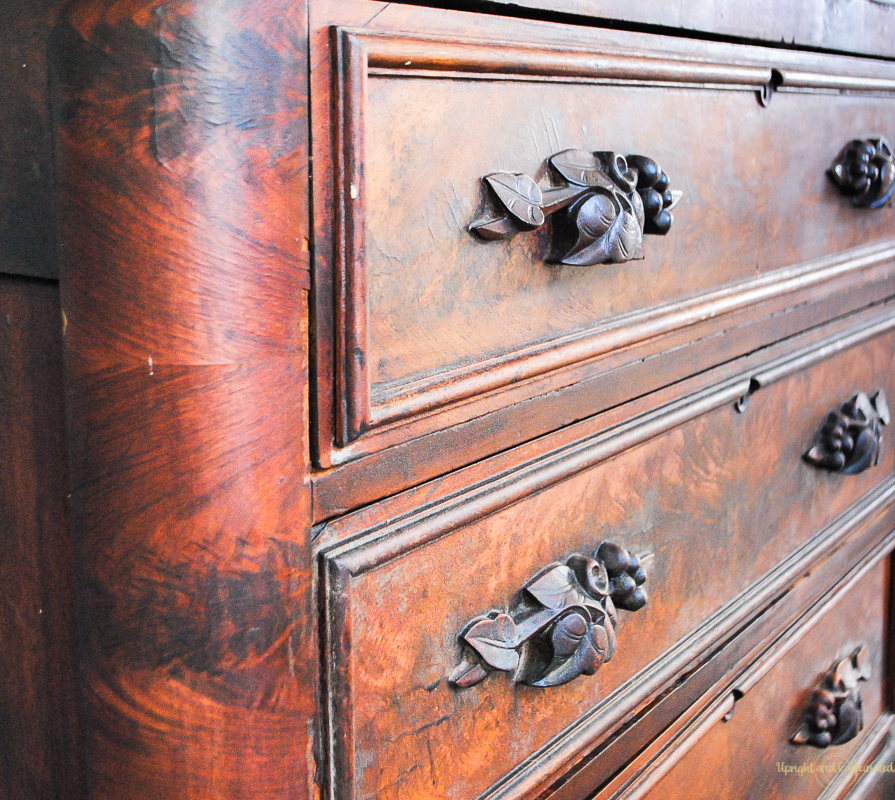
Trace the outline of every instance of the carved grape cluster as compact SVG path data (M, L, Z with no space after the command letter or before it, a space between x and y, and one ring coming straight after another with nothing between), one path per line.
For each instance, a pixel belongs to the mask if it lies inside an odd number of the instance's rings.
M829 746L833 740L833 733L839 726L839 720L836 713L836 706L837 698L830 690L820 688L813 691L805 714L809 729L807 736L807 741L819 747ZM852 706L845 709L846 716L853 716L856 708Z
M642 238L644 234L665 235L674 222L670 210L680 198L680 192L670 191L668 177L653 159L636 155L626 157L615 152L590 152L570 148L548 157L546 174L540 183L521 172L495 172L482 177L491 201L487 211L470 224L470 232L485 240L504 240L521 232L537 229L552 215L553 235L549 261L574 266L586 266L604 263L618 263L643 258Z
M815 444L804 456L808 462L827 470L849 474L858 473L878 463L882 439L882 426L889 422L889 413L884 393L880 390L872 397L860 392L842 405L838 409L830 412L825 419Z
M876 138L865 140L854 140L848 143L839 154L828 171L830 178L843 194L852 198L853 205L876 208L887 202L895 191L895 163L891 147L885 139Z
M647 234L664 235L670 230L673 220L670 210L676 203L676 199L669 187L669 178L655 161L644 156L632 155L627 158L628 165L637 172L636 188L642 203L644 215L643 231Z
M595 555L605 566L610 581L609 593L615 606L628 611L637 611L647 604L647 595L643 585L646 581L646 575L640 564L639 559L620 546L609 542L604 542Z
M796 744L811 744L821 748L844 743L854 738L863 726L862 698L858 686L859 681L867 680L870 676L869 653L867 646L862 646L848 658L841 661L825 675L821 685L812 691L804 713L801 726L790 740Z
M479 683L492 671L514 672L516 682L542 687L562 685L581 675L591 675L615 654L617 647L617 607L632 611L642 608L648 602L642 586L652 556L635 557L618 545L604 542L592 557L573 555L563 564L551 566L525 585L521 602L512 614L494 611L471 621L460 636L468 647L467 656L448 678L453 685L463 688Z

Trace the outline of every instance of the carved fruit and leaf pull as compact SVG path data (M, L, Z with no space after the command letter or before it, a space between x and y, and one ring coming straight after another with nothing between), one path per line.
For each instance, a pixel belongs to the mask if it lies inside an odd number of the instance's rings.
M844 743L853 739L863 728L862 700L858 682L868 680L870 676L869 653L866 645L856 650L851 656L841 661L826 673L820 685L812 691L799 728L789 740L795 744L810 744L823 748Z
M842 404L839 409L828 413L814 444L803 456L807 462L824 469L845 474L857 474L878 463L882 445L882 426L889 424L890 416L884 393L880 388L872 397L862 392Z
M828 170L829 177L843 194L850 197L853 205L872 209L880 207L889 201L895 191L895 161L890 144L883 137L864 140L853 140L844 147Z
M513 672L515 682L540 687L560 686L581 675L591 675L615 654L617 645L617 609L635 612L648 603L644 585L653 555L635 556L616 544L604 542L591 557L574 554L564 564L551 566L525 585L520 602L513 612L494 611L468 622L460 636L465 652L463 660L449 676L449 683L464 689L481 682L493 671Z
M570 148L547 158L546 176L540 183L520 172L496 172L482 177L492 207L469 226L470 232L485 240L501 240L541 227L550 215L552 222L552 245L548 261L578 266L625 262L643 258L643 234L665 235L674 221L671 212L682 193L670 191L668 177L654 160L639 155L625 156L610 152L587 152Z

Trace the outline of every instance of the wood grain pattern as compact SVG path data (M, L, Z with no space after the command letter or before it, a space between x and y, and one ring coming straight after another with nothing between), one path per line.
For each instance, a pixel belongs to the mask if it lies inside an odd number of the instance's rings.
M801 746L789 743L789 733L798 726L803 704L811 692L813 676L824 674L830 663L846 655L864 640L868 642L872 667L878 674L882 668L886 633L883 609L889 595L889 562L884 560L831 609L825 618L775 664L750 691L737 701L730 721L716 724L646 797L650 800L679 797L683 786L692 798L711 797L749 798L775 796L783 798L816 798L835 776L835 772L817 774L822 763L843 763L857 746L860 739L838 746L835 751ZM864 685L864 707L869 726L885 708L879 678ZM791 773L780 774L777 763L795 767ZM755 769L743 770L738 767L748 759ZM779 708L779 714L769 715L768 708ZM640 793L633 791L627 797L641 797ZM809 771L795 772L800 766ZM851 777L846 773L838 779Z
M790 295L793 305L780 313L755 317L755 308L711 319L699 327L706 334L692 339L694 329L689 327L600 358L544 381L543 388L532 398L527 383L515 384L499 393L472 420L463 406L445 412L439 424L443 429L342 464L338 469L317 472L312 478L314 522L322 522L394 492L446 478L445 473L456 468L458 460L474 464L513 448L527 447L529 442L542 441L541 451L551 448L549 443L587 425L593 431L604 419L617 416L619 406L653 392L680 396L686 393L682 386L702 363L719 362L724 365L697 374L737 374L730 360L745 356L739 363L758 364L774 353L791 352L802 341L819 335L813 325L818 319L834 319L830 330L842 329L846 315L889 295L889 265L874 277L852 288L846 278L808 293L820 300L799 303ZM558 429L538 439L547 421ZM759 306L763 315L768 306Z
M147 0L88 1L71 4L58 31L64 257L62 283L72 464L72 522L78 557L83 638L82 670L87 692L92 800L183 800L315 797L314 727L316 680L312 585L307 554L306 411L308 252L305 10L301 3L286 0L158 3Z
M827 3L816 0L795 0L782 7L772 0L761 0L745 3L734 0L722 0L708 4L669 4L656 0L634 4L619 0L519 0L497 0L498 7L506 6L510 11L515 5L528 9L588 16L603 20L624 20L638 25L671 27L719 35L763 40L772 45L805 45L859 53L868 53L889 56L895 55L895 20L890 9L881 3L844 1ZM451 5L466 6L458 0Z
M887 557L895 543L895 506L887 505L882 512L879 504L887 489L875 499L864 498L855 509L855 514L843 515L815 538L819 550L800 549L796 560L790 560L787 568L773 576L775 598L722 646L697 663L687 677L647 705L606 741L598 739L594 750L583 755L559 780L528 770L493 794L496 800L513 796L512 788L526 778L531 798L558 800L576 800L592 796L604 800L631 786L641 787L657 771L668 771L678 759L680 738L723 695L729 693L745 674L757 677L784 652L775 644L781 641L795 642L787 633L802 627L807 615L816 616L854 576ZM569 749L571 736L567 734L550 751ZM830 537L828 547L823 544L824 537Z
M678 300L703 297L703 322L733 309L712 296L714 290L776 271L884 237L889 224L846 215L823 175L831 159L825 132L807 144L789 128L800 118L828 126L833 124L883 126L895 84L889 68L829 57L800 62L801 70L776 53L716 45L697 62L692 52L665 38L629 37L627 53L619 45L619 35L542 25L533 37L528 23L446 14L434 18L423 9L389 8L363 26L362 10L346 0L313 12L314 81L324 95L331 83L340 99L335 126L328 103L315 104L315 207L336 206L335 231L324 217L316 220L317 463L333 467L426 436L561 386L560 373L607 353L601 326L613 328L629 344L643 341L635 317L646 308L671 326ZM509 246L471 241L466 227L476 219L480 176L499 168L532 172L555 149L583 146L649 153L688 186L677 240L648 248L645 262L598 271L544 266L547 233L531 232ZM773 108L761 109L752 94L773 82L781 94ZM601 107L601 145L594 145L586 117L592 107ZM823 91L842 89L840 115L830 115ZM708 129L738 119L735 142ZM477 108L490 107L496 124L485 129L476 123ZM731 150L766 154L748 164L729 157ZM800 142L798 157L768 142ZM549 407L532 435L552 429ZM762 235L750 238L748 219L761 219ZM815 214L825 222L812 235L805 232ZM798 223L791 215L813 209ZM688 145L700 141L699 157ZM577 382L566 372L565 388Z
M0 635L0 796L5 800L80 800L86 797L80 728L80 704L75 623L75 595L71 545L66 520L67 467L65 450L60 318L58 288L53 282L0 277L0 405L0 506L3 510L0 526L0 584L2 588Z
M338 796L364 797L388 787L396 799L425 790L432 798L476 795L588 709L596 708L638 670L643 668L782 559L821 521L857 500L870 485L817 483L794 441L813 438L817 422L809 407L846 377L864 370L854 351L831 358L761 389L740 418L731 408L741 384L732 385L726 406L710 412L693 397L680 405L701 417L571 478L576 467L599 462L597 439L589 456L580 445L496 481L378 529L353 531L355 540L326 554L329 588L330 658L336 659L332 680ZM664 600L623 622L619 636L629 643L592 678L546 694L489 681L455 696L444 683L457 658L453 637L465 620L487 607L501 608L502 599L547 560L556 560L585 546L595 530L632 550L655 552L651 594ZM871 373L884 382L891 369L891 333L860 347L875 365ZM474 745L478 756L446 773L434 766ZM648 417L618 430L625 447L635 445L636 427L654 424ZM693 564L690 555L711 546L711 571ZM790 501L770 508L763 500L771 486ZM371 598L387 598L393 613L384 616ZM877 480L890 474L892 453L877 471ZM728 621L736 616L731 606L723 615ZM485 708L503 721L495 726ZM434 765L421 758L430 749ZM444 621L434 628L428 617ZM435 572L437 583L423 577Z

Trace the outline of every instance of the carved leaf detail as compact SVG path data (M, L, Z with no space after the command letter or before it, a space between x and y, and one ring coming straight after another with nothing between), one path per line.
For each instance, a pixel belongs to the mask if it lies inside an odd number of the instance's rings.
M541 206L543 199L541 189L532 178L522 173L511 173L499 172L485 176L486 181L506 208L521 227L529 229L537 228L544 223L545 217Z
M618 216L612 223L606 233L596 238L580 231L578 239L571 249L561 258L561 263L574 266L585 266L605 262L610 259L613 246L619 235L623 222L622 216Z
M497 218L490 218L474 221L469 227L470 231L487 240L497 241L511 238L514 234L518 232L518 228L509 217L501 217Z
M605 174L602 166L596 157L591 153L575 149L569 149L552 156L549 160L551 164L564 179L575 185L589 187L601 187L611 190L616 187Z
M551 569L529 584L525 588L536 600L549 609L558 610L576 606L585 606L594 605L595 601L589 597L580 589L572 569L567 566L556 566Z
M641 227L632 209L623 213L621 218L622 223L611 246L609 257L612 262L621 263L631 260L642 258L642 234Z
M890 421L890 413L883 389L880 389L872 396L871 401L883 425L888 425Z
M551 638L553 649L553 660L544 677L532 684L541 687L562 685L581 675L592 675L607 658L610 647L609 637L605 626L593 623L583 613L573 612L557 621Z
M484 680L488 676L489 672L480 664L465 660L453 670L449 677L448 681L459 688L468 688L477 684Z
M519 657L515 649L518 644L515 622L508 614L498 613L492 617L481 620L475 623L468 629L463 638L469 643L489 666L502 671L511 671L515 669L518 663Z
M575 553L568 557L565 564L552 564L523 586L523 593L510 613L495 610L470 621L460 634L465 659L449 674L448 681L457 688L466 688L483 680L494 670L514 672L513 680L534 687L560 686L581 675L591 675L615 654L618 644L616 607L635 612L647 604L644 587L652 557L649 553L638 558L616 543L602 542L591 557ZM860 668L857 652L850 663L855 672Z

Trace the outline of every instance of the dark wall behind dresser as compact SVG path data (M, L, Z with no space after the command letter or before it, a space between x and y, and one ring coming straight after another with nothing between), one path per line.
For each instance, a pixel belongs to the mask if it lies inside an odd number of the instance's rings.
M73 563L65 515L67 483L62 372L61 321L55 252L52 139L47 88L47 54L52 28L62 0L32 0L0 3L0 279L0 507L0 593L0 799L5 800L77 800L85 795L78 721L79 692L77 676Z

